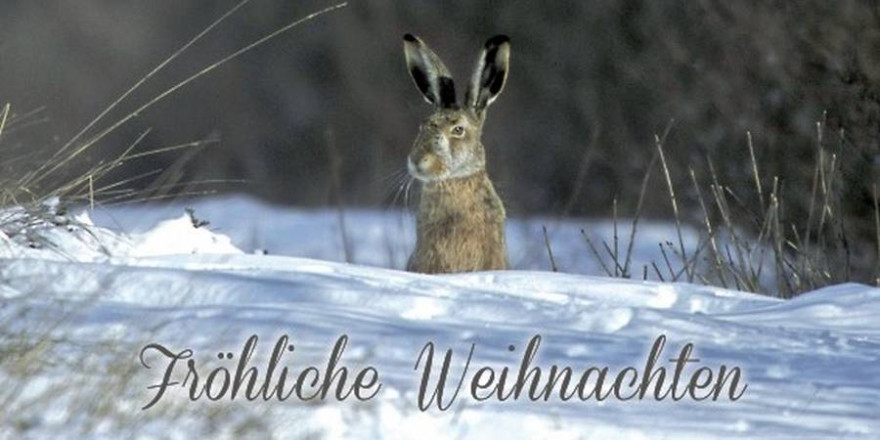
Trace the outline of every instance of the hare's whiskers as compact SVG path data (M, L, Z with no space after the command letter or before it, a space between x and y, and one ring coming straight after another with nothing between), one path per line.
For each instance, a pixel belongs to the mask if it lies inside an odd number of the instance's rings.
M395 195L403 181L404 175L400 171L396 171L383 180L390 182L382 187L382 202L387 209L389 203L394 204Z
M406 184L406 182L402 177L401 179L396 186L397 186L397 190L389 206L389 209L395 206L402 193L404 192L404 188Z
M389 196L394 189L400 182L403 176L406 171L405 169L398 169L393 171L385 176L376 180L376 181L381 187L383 197Z
M414 178L410 176L406 184L406 187L404 195L404 206L406 211L408 212L409 210L410 190L415 179Z
M395 170L389 173L383 177L377 179L378 182L384 184L395 181L399 180L404 173L408 170L404 167Z

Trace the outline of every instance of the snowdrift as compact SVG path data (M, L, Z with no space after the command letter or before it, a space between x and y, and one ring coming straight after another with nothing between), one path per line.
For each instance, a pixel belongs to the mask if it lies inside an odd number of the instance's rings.
M703 286L632 281L541 271L544 256L529 260L537 221L513 222L510 235L516 271L427 277L388 268L402 263L410 231L397 214L353 210L345 216L357 236L355 265L329 260L343 260L336 212L283 210L244 199L215 199L198 204L195 212L213 223L196 229L180 207L127 209L94 213L95 222L82 215L74 225L42 225L40 247L32 249L26 235L5 234L0 242L0 327L7 347L44 347L29 351L24 374L2 362L0 381L15 385L17 406L0 433L1 438L267 438L386 439L434 438L583 439L631 438L880 439L880 289L850 284L821 289L788 301ZM641 366L658 335L667 337L663 363L691 343L699 363L688 366L740 366L747 389L739 401L605 400L532 402L526 399L478 402L463 394L448 411L419 411L417 358L427 342L453 351L452 376L460 373L472 345L474 364L518 368L526 342L537 334L543 339L533 366L567 365L575 368ZM310 365L325 365L334 342L344 333L349 339L341 361L351 369L371 365L381 374L382 390L370 401L319 402L188 399L187 390L176 385L153 407L144 411L163 375L162 357L152 350L139 359L143 347L155 342L175 351L190 349L205 372L222 365L233 369L247 337L258 334L260 341L251 364L263 367L275 340L285 334L296 348L284 363L297 372ZM557 222L552 229L555 250L566 267L587 267L588 255L574 238L584 224ZM637 258L649 262L651 243ZM404 227L386 235L389 222ZM182 382L187 371L180 367L174 377ZM235 360L219 359L232 352ZM265 248L271 255L254 255Z

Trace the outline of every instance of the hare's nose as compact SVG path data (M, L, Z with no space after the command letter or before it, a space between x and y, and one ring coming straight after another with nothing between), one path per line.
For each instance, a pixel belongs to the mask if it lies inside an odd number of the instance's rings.
M409 157L407 165L411 173L414 172L421 175L430 174L436 172L437 164L438 166L437 159L431 155L424 155L418 158Z
M431 172L435 166L436 159L430 155L426 155L418 160L417 166L418 170L423 173Z

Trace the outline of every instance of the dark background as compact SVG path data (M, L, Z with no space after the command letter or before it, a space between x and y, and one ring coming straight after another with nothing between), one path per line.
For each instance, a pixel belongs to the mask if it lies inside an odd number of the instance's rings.
M816 122L823 121L825 147L840 155L845 215L871 235L870 185L877 181L880 132L880 11L875 1L678 1L610 0L553 2L489 1L400 2L352 0L348 7L303 25L206 76L141 115L90 152L91 161L121 152L144 128L153 128L144 144L150 148L217 136L222 142L202 149L185 167L187 179L244 179L244 183L217 184L216 190L247 192L277 202L313 206L333 203L336 196L349 205L388 206L396 189L392 174L401 169L420 122L430 111L412 84L404 66L401 37L406 31L419 35L445 60L463 88L483 41L499 32L512 38L512 67L507 88L491 109L484 137L490 172L513 216L537 213L607 216L617 195L622 215L633 211L642 178L655 151L653 137L674 120L665 148L686 212L695 206L687 171L692 166L701 182L708 179L707 158L712 160L725 183L745 186L750 177L745 132L751 130L766 186L774 175L782 178L790 217L803 214L817 148ZM0 6L0 101L9 102L19 114L44 107L40 124L15 131L21 151L52 151L78 131L130 85L237 2L233 1L117 0L44 1L4 0ZM333 3L323 1L254 0L140 90L107 120L112 121L212 62L291 21ZM655 218L671 215L665 186L657 179L650 185L644 214ZM178 151L129 164L124 173L170 167L183 154Z

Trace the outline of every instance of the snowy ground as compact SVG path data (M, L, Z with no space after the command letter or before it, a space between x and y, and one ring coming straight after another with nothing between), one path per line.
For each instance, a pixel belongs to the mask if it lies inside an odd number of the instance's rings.
M196 230L179 206L98 210L91 215L101 228L84 229L71 223L0 234L0 322L0 378L9 392L0 396L5 411L0 438L253 438L400 439L423 438L591 439L736 438L773 439L880 439L880 290L854 284L831 287L787 301L693 285L640 282L550 272L541 227L546 224L560 269L569 272L599 274L581 237L580 227L611 242L611 224L539 219L511 222L508 232L515 271L447 276L424 276L400 272L412 240L411 219L395 211L346 211L344 234L337 211L283 210L238 197L195 202L195 215L212 223ZM739 401L574 401L479 403L465 396L450 410L421 412L416 407L417 374L412 367L427 340L455 350L457 367L475 343L474 363L518 368L524 343L536 333L543 338L536 366L643 366L651 343L662 333L669 339L663 358L673 357L685 343L694 343L701 366L741 366L749 388ZM161 368L143 369L137 355L146 344L158 342L176 351L191 348L200 364L232 367L248 336L260 335L257 358L264 359L278 335L288 334L297 350L286 362L295 375L307 365L323 365L334 341L343 333L351 337L342 362L352 369L371 364L380 371L383 387L378 397L365 403L246 402L189 402L183 389L175 388L152 409L140 411L153 394L146 387L161 380ZM657 243L673 238L674 231L662 225L644 224L636 250L636 268L657 258ZM217 359L217 352L235 352L235 361ZM158 367L156 354L146 360Z

